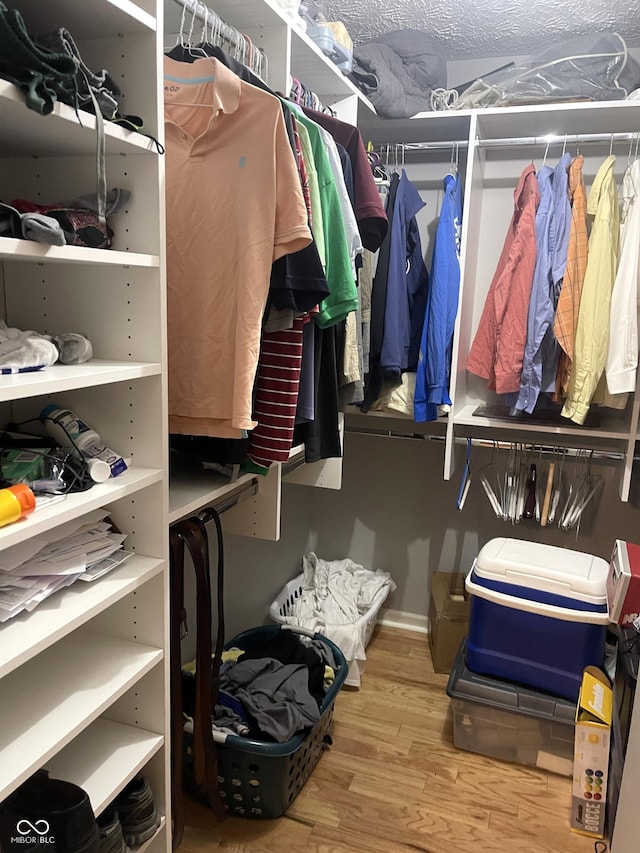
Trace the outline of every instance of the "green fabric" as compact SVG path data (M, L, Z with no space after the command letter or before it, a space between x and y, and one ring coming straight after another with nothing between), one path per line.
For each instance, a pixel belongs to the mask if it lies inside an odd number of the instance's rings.
M242 472L247 473L260 474L258 475L266 476L269 472L269 468L264 466L259 465L249 458L246 458L242 465Z
M320 305L320 311L315 320L322 329L337 324L358 307L358 294L351 267L351 262L340 201L329 159L318 127L292 104L287 103L287 107L292 111L299 125L303 125L308 131L313 157L318 179L322 211L322 219L326 258L325 272L330 294Z
M28 107L43 115L51 113L56 100L62 100L65 92L74 87L74 81L78 68L76 61L66 53L55 53L39 46L29 36L23 19L18 11L8 9L4 3L0 2L0 76L15 84L23 91Z
M322 206L318 179L310 139L306 128L300 122L297 127L306 168L310 194L312 217L312 224L311 228L314 239L323 268L326 273L326 255L324 237Z

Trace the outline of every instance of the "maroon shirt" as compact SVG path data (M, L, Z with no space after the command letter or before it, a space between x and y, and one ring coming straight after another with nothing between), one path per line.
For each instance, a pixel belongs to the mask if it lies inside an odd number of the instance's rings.
M356 127L323 113L304 107L303 111L307 116L329 132L337 143L341 144L346 149L352 164L354 191L354 211L363 246L373 252L378 250L387 232L388 222L373 176L365 148L360 133Z

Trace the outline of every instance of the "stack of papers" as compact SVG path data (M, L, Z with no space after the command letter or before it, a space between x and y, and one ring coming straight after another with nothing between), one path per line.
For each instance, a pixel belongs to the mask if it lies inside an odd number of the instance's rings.
M30 612L53 593L72 584L77 580L91 581L111 570L131 554L122 548L126 535L114 531L111 523L106 520L108 511L100 509L15 545L0 552L0 624L24 611Z

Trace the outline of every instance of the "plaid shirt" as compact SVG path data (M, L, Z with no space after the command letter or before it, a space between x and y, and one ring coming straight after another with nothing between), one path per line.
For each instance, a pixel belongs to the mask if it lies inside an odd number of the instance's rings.
M560 354L556 379L556 399L560 401L566 394L568 389L574 352L574 345L581 294L588 260L587 209L586 190L582 171L584 160L583 155L578 155L571 164L569 171L569 194L572 204L572 215L566 267L555 315L554 332L562 350Z

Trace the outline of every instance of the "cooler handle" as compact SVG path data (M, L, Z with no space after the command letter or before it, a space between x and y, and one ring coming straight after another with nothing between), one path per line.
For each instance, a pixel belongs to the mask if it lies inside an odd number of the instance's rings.
M471 579L473 567L465 579L465 588L469 593L498 604L510 607L517 610L560 619L567 621L606 625L610 623L608 611L604 613L589 611L577 611L571 609L515 597L501 592L485 588L477 584Z

